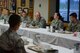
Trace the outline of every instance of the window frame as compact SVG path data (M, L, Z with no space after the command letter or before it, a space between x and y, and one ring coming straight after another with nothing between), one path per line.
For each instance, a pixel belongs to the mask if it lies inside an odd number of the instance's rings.
M68 0L67 7L68 5L67 11L68 9L67 14L67 21L64 20L64 22L69 22L69 18L70 8L70 0ZM80 0L79 1L79 21L80 19ZM60 7L60 0L57 0L59 4L58 7L59 7L58 12L61 12L59 11ZM56 7L56 9L57 9L57 8Z

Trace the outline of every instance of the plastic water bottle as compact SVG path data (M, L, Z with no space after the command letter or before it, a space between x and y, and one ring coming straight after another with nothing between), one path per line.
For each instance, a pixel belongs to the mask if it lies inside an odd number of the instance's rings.
M74 43L74 53L80 53L80 43L76 43L75 45Z

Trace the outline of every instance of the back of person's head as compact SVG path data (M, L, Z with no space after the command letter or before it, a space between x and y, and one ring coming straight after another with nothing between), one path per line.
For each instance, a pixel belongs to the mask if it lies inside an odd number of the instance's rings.
M71 16L77 18L77 14L74 12L69 15Z
M15 27L16 25L21 23L21 17L20 16L16 14L12 14L9 18L8 24L9 22L10 27Z

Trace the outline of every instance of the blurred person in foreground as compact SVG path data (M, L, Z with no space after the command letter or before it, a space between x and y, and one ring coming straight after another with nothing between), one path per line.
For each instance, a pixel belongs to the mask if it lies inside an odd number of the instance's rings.
M24 43L22 39L21 40L20 35L17 34L17 30L18 30L21 23L21 19L20 16L19 16L15 14L11 15L8 22L9 24L9 29L3 33L2 34L0 37L0 53L26 53L25 49L24 48Z

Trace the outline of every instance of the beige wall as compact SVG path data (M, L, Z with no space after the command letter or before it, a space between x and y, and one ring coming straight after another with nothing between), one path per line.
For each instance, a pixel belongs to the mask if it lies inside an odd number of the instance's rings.
M44 17L46 20L47 22L48 18L48 0L34 0L34 15L36 11L39 11L41 13L42 17ZM39 7L39 4L41 4L41 7Z
M40 11L40 12L43 18L44 17L46 20L48 24L48 18L52 16L52 15L56 10L56 0L34 0L34 15L36 11ZM39 5L41 2L41 7L39 7Z

